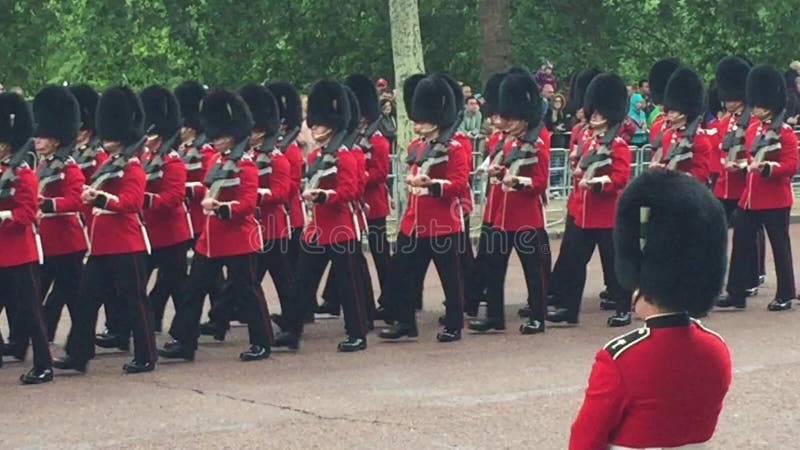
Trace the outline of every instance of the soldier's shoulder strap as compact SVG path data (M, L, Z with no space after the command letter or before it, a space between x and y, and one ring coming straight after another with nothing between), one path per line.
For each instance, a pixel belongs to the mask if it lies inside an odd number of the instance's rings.
M610 341L603 347L610 355L614 360L618 359L622 354L631 348L647 339L651 334L651 329L647 327L641 327L615 338Z
M711 329L705 326L700 320L694 318L690 318L691 322L699 329L704 332L712 335L716 337L722 341L723 342L725 342L723 337L718 333Z

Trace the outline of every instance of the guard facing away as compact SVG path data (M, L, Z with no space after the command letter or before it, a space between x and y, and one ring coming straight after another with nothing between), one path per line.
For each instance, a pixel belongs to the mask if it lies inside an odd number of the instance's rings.
M575 220L575 227L568 229L572 236L565 236L570 242L567 254L561 255L568 276L560 279L561 286L553 286L555 291L561 293L560 306L548 314L547 321L577 324L587 275L586 266L590 260L595 248L599 248L605 279L609 284L609 293L617 308L617 314L608 319L608 326L624 326L630 324L630 293L619 285L612 262L614 253L612 236L616 204L620 194L630 179L631 163L631 153L627 144L618 134L619 126L625 118L627 107L627 95L624 82L618 75L607 73L596 76L589 86L585 97L584 110L589 120L591 135L586 137L574 177L581 179L578 183L578 200L568 205Z
M511 250L515 250L522 263L528 294L529 305L531 312L529 322L519 327L522 334L537 334L545 331L546 297L546 283L549 270L549 244L545 238L544 207L549 181L550 135L542 120L542 103L535 80L528 74L508 74L500 85L498 113L505 119L506 135L501 157L491 163L489 170L490 176L499 179L502 187L495 194L496 208L492 217L486 268L489 272L487 283L487 318L470 321L469 328L480 332L505 329L504 298L505 279Z
M730 353L722 338L691 317L703 315L713 306L725 274L727 233L723 209L706 187L690 177L671 171L651 171L637 177L621 196L617 210L614 235L618 276L625 289L635 289L633 307L637 315L645 320L644 326L612 340L596 354L583 404L572 426L569 448L573 450L699 448L713 436L732 375Z
M52 360L41 305L42 298L38 266L42 258L41 244L34 228L38 207L38 184L37 177L29 162L29 152L34 151L34 142L31 138L33 130L33 119L23 98L16 93L2 93L0 97L0 242L4 243L0 259L0 283L7 291L0 306L5 306L11 327L17 329L16 339L25 347L29 336L33 345L34 367L19 378L23 384L37 384L53 381ZM2 350L2 341L0 337L0 350Z
M238 356L243 361L263 360L269 357L272 338L272 330L266 303L260 282L257 278L258 253L263 247L259 224L255 217L258 199L258 169L247 152L253 120L248 106L236 93L217 89L206 96L201 105L200 115L207 137L218 154L217 161L209 170L204 182L207 190L201 203L206 219L205 227L196 242L184 302L179 305L169 331L173 341L166 343L159 353L163 358L194 360L200 331L200 322L205 296L211 292L216 279L223 267L227 268L228 279L247 316L250 347Z
M702 124L705 107L704 86L696 73L687 68L680 68L673 73L666 87L663 106L666 120L661 143L658 151L653 152L650 169L660 169L673 170L689 174L704 184L708 184L710 177L710 168L712 149L710 140Z
M666 88L672 74L682 66L676 59L668 58L657 61L651 68L648 78L652 101L655 107L648 120L650 124L650 142L654 153L660 148L665 128L666 115L663 108Z
M79 314L74 318L66 346L67 355L55 361L56 368L86 371L88 361L94 357L95 331L99 307L104 301L119 302L131 323L135 349L133 361L124 365L123 370L128 373L151 372L156 364L155 342L151 310L147 304L146 287L147 280L146 261L150 248L149 241L141 216L146 180L138 154L145 143L144 114L140 100L129 87L113 87L104 91L97 108L97 126L100 138L110 157L93 175L81 197L82 201L93 205L94 219L90 233L90 250L79 288ZM108 292L118 292L118 296L107 297ZM106 306L106 311L113 309Z
M744 190L738 205L739 209L734 222L733 248L727 286L728 296L719 300L717 306L742 308L746 306L747 289L753 286L752 257L757 252L756 241L757 230L763 226L769 238L774 258L777 280L777 291L769 306L769 311L781 311L790 309L796 294L789 228L789 218L794 196L791 182L798 169L798 140L791 126L783 122L787 99L785 80L777 70L768 66L757 66L750 71L747 79L746 100L758 122L751 124L745 133L745 148L750 152L747 156L747 176Z

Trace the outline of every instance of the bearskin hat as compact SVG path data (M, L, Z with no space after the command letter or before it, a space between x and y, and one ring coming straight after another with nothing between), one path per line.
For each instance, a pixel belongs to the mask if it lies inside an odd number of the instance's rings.
M484 108L485 114L490 117L498 113L497 112L499 107L499 98L500 86L506 75L506 73L495 73L490 76L486 82L483 91L483 96L485 101Z
M182 122L179 103L175 95L167 89L158 85L154 85L146 88L139 94L145 113L145 122L147 126L153 125L154 127L150 134L157 135L165 139L169 139L179 131Z
M223 137L232 137L237 143L249 137L253 126L253 120L250 110L244 100L237 94L228 90L218 89L212 91L204 97L200 105L200 118L207 137L211 141Z
M446 73L439 73L438 76L444 80L449 86L453 94L457 110L459 113L465 109L465 100L462 89L461 85L453 77Z
M663 104L665 90L668 82L672 74L681 66L678 60L673 58L658 60L652 67L649 73L648 80L651 94L651 98L654 104L659 105Z
M570 91L570 97L566 106L566 110L574 114L583 107L585 94L588 87L592 80L598 75L602 73L597 67L580 70L574 78Z
M323 125L338 131L346 130L350 120L350 112L348 102L347 93L343 85L336 81L332 80L319 80L312 88L308 98L308 103L307 122L309 127L317 125Z
M651 301L670 310L687 311L694 315L702 315L714 305L722 286L727 265L727 227L724 209L708 188L693 178L674 171L648 171L634 179L623 192L618 204L614 231L615 265L620 283L630 290L637 288Z
M712 81L709 86L707 93L706 109L706 113L712 115L715 119L718 113L723 109L722 101L719 96L719 91L716 82Z
M35 126L34 135L38 137L48 137L58 140L61 146L68 146L73 144L77 136L80 125L80 111L77 99L65 86L50 85L45 87L36 94L33 101L33 111L36 124Z
M744 101L745 97L745 89L748 74L751 68L751 64L738 57L725 57L717 65L715 76L719 97L721 101Z
M253 128L264 132L268 136L272 136L276 134L280 127L280 113L278 103L272 93L265 87L258 84L250 83L241 87L237 92L249 107L254 123Z
M129 87L119 86L106 89L101 96L97 106L96 119L97 130L101 140L121 142L126 145L134 143L144 135L144 114L141 102L136 94Z
M760 107L768 109L776 115L785 109L787 101L786 85L785 80L781 73L771 66L763 65L755 67L749 72L746 85L746 102L749 107Z
M206 88L197 81L187 80L178 85L175 89L174 93L179 103L184 126L195 130L200 134L203 130L200 118L200 103L206 95Z
M32 135L33 131L33 118L24 98L16 93L10 92L5 93L0 93L0 142L10 144L14 151L22 147Z
M69 89L79 104L80 116L81 123L80 128L82 130L88 130L94 133L96 128L95 125L95 115L100 96L93 88L85 84L81 84L77 85L71 85Z
M300 128L303 120L302 115L302 105L300 96L296 89L288 82L275 82L267 85L267 89L271 92L276 99L278 104L280 117L282 122L288 129Z
M503 80L500 86L499 95L499 105L498 112L500 116L510 119L517 119L527 121L530 127L538 125L541 120L543 111L542 104L542 99L535 81L531 76L523 74L516 73L507 75Z
M604 73L595 77L588 86L584 99L584 110L587 121L595 111L603 115L608 121L608 126L613 126L621 123L627 115L628 107L627 92L627 88L623 79L616 74L612 73Z
M437 75L431 75L420 80L414 90L412 103L413 119L416 122L423 122L437 125L441 129L446 129L451 127L457 120L458 113L453 92L446 80Z
M371 124L380 117L380 107L377 92L371 80L363 74L352 74L345 79L345 83L355 94L358 100L359 108L363 117Z
M345 90L347 95L347 103L349 110L349 115L350 119L346 129L347 133L352 133L358 128L361 117L361 111L357 96L351 88L345 84L342 85Z
M415 74L408 77L405 81L403 87L403 99L406 112L410 120L417 121L413 113L413 102L414 92L419 82L426 77L424 74Z
M667 85L664 95L663 107L667 111L677 111L686 114L688 121L691 121L702 114L704 110L704 89L703 82L696 73L686 67L681 67L673 73Z

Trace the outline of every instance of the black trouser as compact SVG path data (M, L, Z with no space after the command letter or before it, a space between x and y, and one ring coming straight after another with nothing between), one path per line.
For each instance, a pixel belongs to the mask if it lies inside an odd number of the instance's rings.
M794 280L793 265L789 230L790 208L781 208L764 210L738 210L735 216L732 254L727 286L727 292L733 297L743 299L746 295L745 290L752 287L753 264L751 255L757 252L756 236L758 228L765 228L769 239L773 254L777 280L777 287L776 298L782 300L788 300L796 297L796 289Z
M479 307L480 302L486 299L487 281L489 270L489 260L488 255L490 239L494 231L491 224L487 222L483 222L481 226L481 230L478 242L477 252L472 265L469 269L464 271L468 274L465 281L465 311L477 311Z
M114 291L116 295L127 308L126 316L132 325L134 342L134 359L140 363L156 363L156 347L153 325L152 310L147 302L146 288L147 278L147 254L144 251L140 252L108 255L90 256L86 264L79 288L78 315L73 321L66 347L67 353L81 363L94 357L94 337L99 308L108 293Z
M604 276L607 281L610 297L617 303L617 312L622 313L630 312L631 304L631 293L623 288L617 280L614 264L613 229L609 228L595 229L587 229L575 226L569 229L569 236L565 236L569 243L564 253L560 255L565 273L560 280L561 285L553 288L555 292L559 292L561 296L561 306L577 314L579 313L587 276L587 265L591 259L595 246L599 249Z
M188 242L183 242L175 245L153 249L151 254L148 258L148 280L154 270L158 270L155 284L148 297L148 301L153 311L154 323L157 329L161 329L161 324L164 314L167 301L171 296L175 307L183 302L183 298L186 288L188 263L187 258L187 252Z
M299 266L295 288L294 301L289 303L283 313L287 326L285 330L299 336L303 331L303 323L309 308L316 304L316 297L320 282L328 262L331 262L331 271L335 274L332 282L342 303L346 331L349 337L364 338L367 333L367 321L369 320L365 304L364 282L359 265L360 242L356 239L335 244L321 245L303 242L298 262Z
M556 295L560 302L560 297L564 294L558 290L562 288L568 283L569 274L565 268L564 261L571 250L570 247L574 238L575 234L571 229L576 226L574 218L568 214L565 223L565 227L560 246L559 255L553 266L548 285L548 293Z
M292 228L290 234L286 255L293 273L297 274L298 262L300 251L303 228Z
M462 257L458 247L461 237L459 233L427 238L418 238L399 233L397 240L397 249L392 261L392 273L390 287L392 294L391 312L393 318L401 322L410 324L415 322L415 303L418 299L427 268L432 259L436 267L445 293L445 327L454 330L463 329L463 284Z
M388 293L389 287L390 253L390 246L387 235L386 217L383 218L368 220L368 232L367 237L370 250L377 274L380 288L380 295L377 300L379 305L384 306L386 302L385 297Z
M505 323L504 304L504 296L505 282L511 250L515 250L521 262L528 292L528 304L531 309L531 319L544 323L546 312L546 299L549 257L549 246L544 228L512 232L508 231L493 230L490 240L488 253L486 257L489 271L487 278L487 318Z
M42 293L46 294L52 287L52 291L47 295L44 304L44 315L47 326L48 340L53 341L64 305L68 308L73 323L76 317L76 305L79 298L79 288L83 267L83 261L86 251L81 251L68 254L56 256L46 256L43 264L40 269Z
M242 301L241 305L247 317L250 344L267 347L272 343L273 334L267 305L257 275L257 253L212 258L196 253L193 258L184 301L179 305L169 333L174 339L192 348L196 348L199 335L199 326L205 297L213 287L216 278L224 266L227 268L228 280L238 298Z
M257 272L256 276L259 286L268 271L275 285L282 311L286 309L288 303L292 301L294 282L294 276L286 253L288 244L288 238L265 241L263 250L257 256ZM228 283L209 313L209 320L228 329L231 319L237 315L242 316L242 299L238 297L235 287L232 283Z
M4 299L0 306L11 307L12 312L7 311L9 323L13 323L16 330L15 343L26 347L29 336L33 346L34 367L41 369L49 369L52 365L52 359L49 348L47 336L47 331L42 308L42 299L38 263L33 262L0 269L0 284L6 292L0 298Z
M470 224L470 214L463 214L464 231L460 235L459 250L461 257L461 266L463 274L471 274L475 259L475 253L472 244L470 233L471 233ZM463 286L462 289L465 293L464 306L470 305L466 299L466 290L468 286L468 282L465 277L462 277Z
M749 255L749 263L752 273L749 283L749 288L759 287L759 277L766 274L765 260L766 246L766 239L763 225L756 228L756 252ZM739 210L738 204L740 200L732 199L719 199L723 205L726 213L726 217L729 228L734 228L735 220Z

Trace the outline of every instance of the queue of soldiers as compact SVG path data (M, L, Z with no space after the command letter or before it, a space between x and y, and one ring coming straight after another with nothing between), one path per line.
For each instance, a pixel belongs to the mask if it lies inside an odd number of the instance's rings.
M0 283L9 288L3 298L10 331L3 353L23 361L31 344L35 366L20 378L26 385L52 381L53 368L85 372L97 346L128 350L133 335L134 359L122 367L127 374L153 371L158 358L194 360L201 334L223 341L233 319L246 321L251 345L239 355L244 362L267 359L275 346L298 351L305 327L319 310L343 314L346 338L337 345L340 352L366 350L368 335L378 320L389 324L377 336L388 341L419 336L415 315L422 307L423 278L433 260L444 290L445 308L439 342L460 341L466 315L468 328L479 333L506 329L504 287L511 250L521 259L528 295L520 334L545 333L546 322L578 324L589 259L598 247L607 289L600 307L614 311L607 324L618 328L631 324L633 289L688 266L701 275L708 269L700 246L683 261L671 260L673 242L662 243L661 274L639 273L644 281L616 272L631 267L614 263L617 204L631 178L631 154L623 124L628 109L626 84L618 75L586 68L573 79L570 102L577 104L581 121L572 129L569 158L573 173L566 228L557 261L552 262L544 215L549 178L550 134L543 124L541 99L535 80L526 69L514 68L489 78L483 94L495 129L488 142L487 167L490 180L477 252L474 256L468 229L473 202L469 179L473 149L470 137L456 131L465 105L457 82L446 74L414 75L405 80L402 97L418 138L408 145L407 207L399 223L393 255L387 237L389 143L377 130L379 102L370 78L356 73L343 81L321 80L309 92L306 121L318 146L305 157L296 142L303 121L300 95L289 83L248 84L233 92L186 81L172 91L154 84L137 94L126 86L111 87L99 94L87 85L45 87L34 97L32 115L21 96L0 94L0 243ZM778 70L731 56L719 62L715 79L717 100L709 102L700 76L673 59L656 62L649 77L653 100L664 112L651 129L652 171L678 172L711 190L723 205L735 232L726 292L716 306L741 309L764 281L764 235L768 235L775 259L778 290L769 310L788 310L796 296L788 224L793 195L790 182L797 169L797 138L781 118L786 100L786 84ZM63 357L53 360L49 349L65 305L72 319ZM275 285L282 313L270 315L260 283L268 271ZM176 311L168 330L171 341L157 349L155 334L161 330L169 297ZM381 290L376 296L361 241L367 239ZM317 291L329 263L323 306L318 306ZM106 331L96 335L99 306L105 307ZM672 279L667 298L683 292L684 282ZM720 121L706 113L717 106L726 112ZM205 299L210 298L209 321L201 323ZM691 308L692 315L703 315L709 308ZM478 318L481 303L486 303L486 317ZM148 293L148 281L155 272L155 283Z

